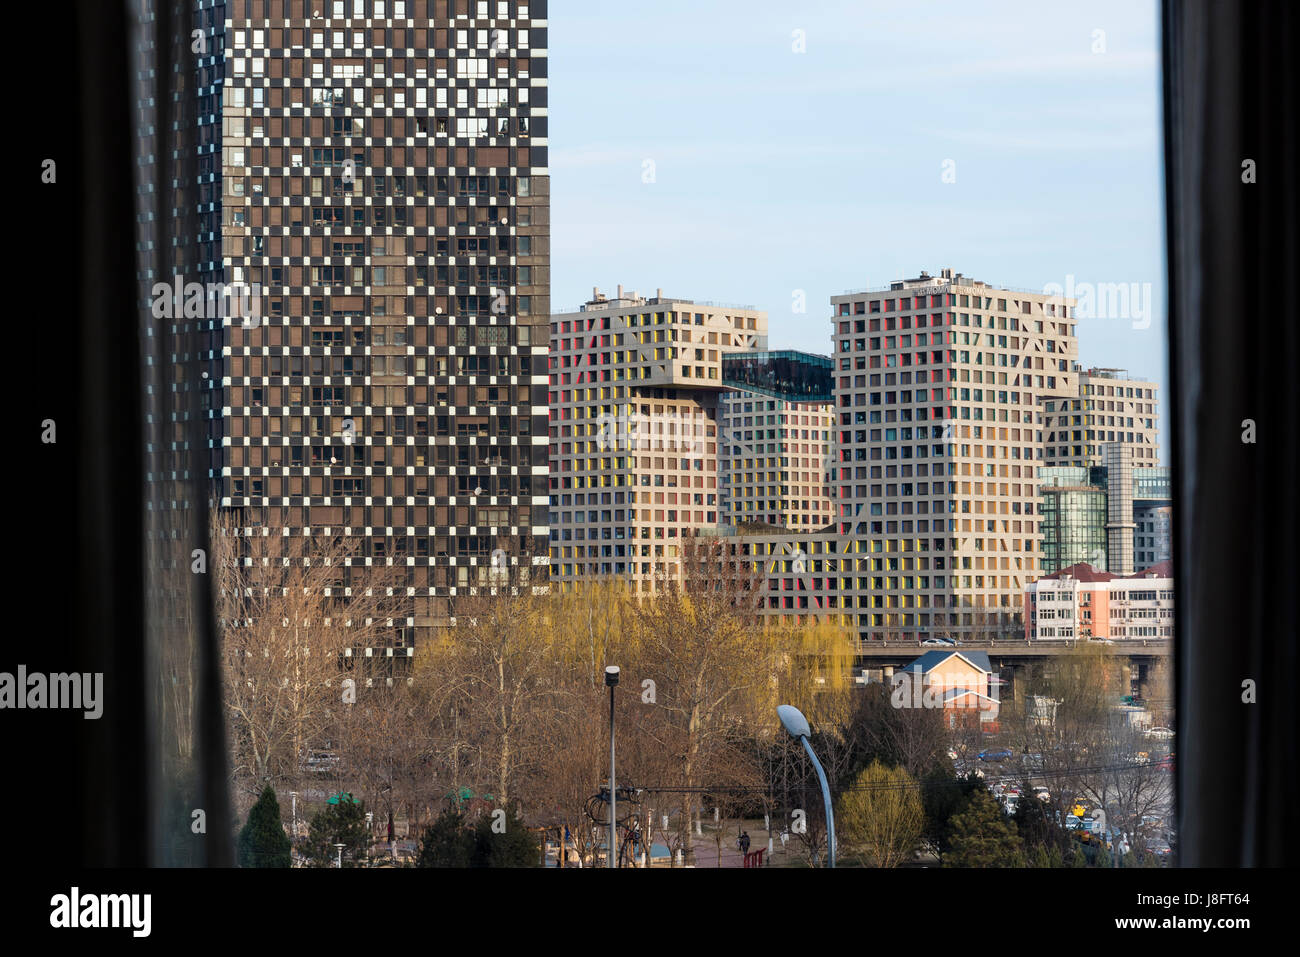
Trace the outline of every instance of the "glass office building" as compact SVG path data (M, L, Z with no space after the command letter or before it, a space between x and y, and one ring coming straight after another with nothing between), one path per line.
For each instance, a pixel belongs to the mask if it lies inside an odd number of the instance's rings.
M1110 571L1113 563L1107 533L1109 498L1111 491L1107 466L1055 466L1039 468L1042 555L1044 572L1049 574L1083 561L1100 571ZM1168 532L1170 498L1170 469L1166 467L1132 468L1132 506L1134 521L1133 561L1136 568L1142 568L1170 558Z
M1042 566L1047 575L1083 561L1099 570L1107 570L1107 495L1102 489L1080 485L1044 485L1040 490ZM1053 468L1042 471L1059 471Z
M830 357L791 350L754 352L725 357L723 361L723 384L739 390L762 393L794 401L811 402L830 402L832 397L832 363Z

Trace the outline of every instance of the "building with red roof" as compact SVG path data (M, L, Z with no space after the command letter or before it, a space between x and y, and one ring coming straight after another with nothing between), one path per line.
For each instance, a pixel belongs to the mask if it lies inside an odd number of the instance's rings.
M1167 640L1173 637L1174 585L1171 561L1163 561L1127 576L1101 571L1086 563L1075 564L1030 583L1024 593L1025 636L1031 640Z

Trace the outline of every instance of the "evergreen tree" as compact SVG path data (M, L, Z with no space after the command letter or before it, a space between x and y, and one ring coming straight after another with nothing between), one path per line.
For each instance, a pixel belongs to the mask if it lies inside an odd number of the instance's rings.
M339 804L329 804L312 818L305 850L313 866L322 867L333 866L338 859L339 849L333 845L343 843L342 856L345 866L350 863L354 866L368 848L370 839L366 825L364 803L353 801L350 795L339 795Z
M273 787L268 784L257 801L250 810L247 822L241 830L238 839L239 866L249 868L286 868L291 866L291 842L282 825L279 805Z
M504 809L504 815L495 811L482 815L472 827L468 825L462 812L451 805L424 832L417 861L417 867L488 868L538 866L541 849L536 836L530 831L514 806Z
M487 814L479 819L474 834L475 848L473 866L498 868L505 867L538 867L540 855L539 843L534 833L527 828L514 805L507 808L504 820L499 815Z
M976 791L963 808L952 820L952 849L944 860L944 866L961 867L1018 867L1024 865L1024 849L1014 824L1008 821L994 798L986 791Z
M1026 850L1027 865L1036 868L1060 868L1066 866L1065 858L1060 849L1053 846L1039 845L1031 847L1027 845Z
M987 790L983 781L974 775L959 778L949 770L939 768L926 775L922 783L921 794L925 817L924 839L941 859L951 850L952 819L976 791Z
M1047 803L1036 798L1029 798L1018 801L1011 819L1015 823L1017 832L1027 848L1042 847L1049 850L1055 849L1058 855L1062 857L1070 842L1069 833L1057 824L1053 815L1053 810Z
M420 842L420 848L416 863L417 867L438 867L463 868L471 866L476 848L476 834L466 827L463 814L455 806L449 806L425 831Z

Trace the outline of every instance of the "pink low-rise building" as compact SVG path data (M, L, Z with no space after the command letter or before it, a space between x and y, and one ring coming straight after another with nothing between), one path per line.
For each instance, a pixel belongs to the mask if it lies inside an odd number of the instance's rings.
M930 708L942 710L945 724L950 728L963 727L980 728L987 732L996 732L1000 705L998 690L1001 680L993 670L987 652L951 649L929 651L889 677L892 705L897 708Z
M1166 560L1128 576L1120 576L1096 569L1085 563L1076 564L1030 583L1026 588L1024 598L1025 637L1031 640L1160 640L1173 638L1174 606L1174 585L1171 563Z

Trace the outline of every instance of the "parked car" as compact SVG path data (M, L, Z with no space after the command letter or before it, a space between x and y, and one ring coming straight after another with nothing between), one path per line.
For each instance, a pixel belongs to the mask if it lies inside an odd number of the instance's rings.
M1145 732L1149 736L1165 740L1173 738L1176 734L1173 730L1166 727L1156 727Z
M987 749L980 751L978 756L981 761L1001 761L1012 757L1014 752L1008 748L998 748L994 749Z
M1166 840L1157 838L1147 841L1146 849L1157 857L1162 864L1167 863L1172 857L1172 847Z
M303 766L307 771L315 773L327 773L333 771L339 764L340 759L336 753L328 750L313 750L309 751Z
M926 639L921 642L921 646L950 646L954 643L945 639L935 638L929 638L931 639Z
M1050 801L1050 792L1048 788L1044 786L1035 786L1033 789L1034 796L1041 801L1048 802Z
M1102 838L1100 823L1093 817L1089 815L1079 819L1079 823L1077 827L1082 839L1086 842L1101 842Z

